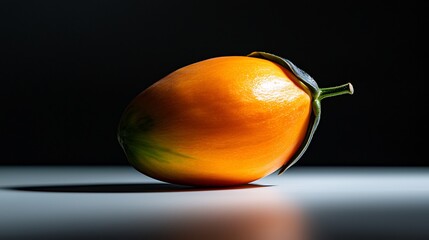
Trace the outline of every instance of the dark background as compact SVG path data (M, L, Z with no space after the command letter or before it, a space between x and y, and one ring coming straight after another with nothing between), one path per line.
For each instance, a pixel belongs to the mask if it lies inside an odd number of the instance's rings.
M13 165L77 164L82 165L101 164L105 165L128 164L116 139L116 128L123 109L140 92L154 82L178 68L208 58L227 55L245 55L253 51L266 51L287 58L314 77L322 88L350 82L355 86L355 94L324 100L322 120L311 146L298 165L385 166L429 166L425 152L427 97L423 70L427 56L423 37L426 31L424 7L415 1L391 1L384 3L339 3L300 1L229 1L225 2L211 1L92 1L0 1L0 67L1 147L0 164Z

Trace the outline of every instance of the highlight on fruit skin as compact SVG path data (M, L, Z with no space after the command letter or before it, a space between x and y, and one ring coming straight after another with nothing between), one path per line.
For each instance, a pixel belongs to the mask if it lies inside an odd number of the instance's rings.
M278 170L280 174L297 162L308 147L320 120L322 99L343 94L353 94L353 86L349 83L337 87L319 88L315 80L288 60L266 52L254 52L246 56L225 56L208 59L185 66L169 74L138 94L126 108L121 118L118 129L118 140L124 151L130 164L139 171L148 176L168 183L196 186L225 186L245 184L262 178Z

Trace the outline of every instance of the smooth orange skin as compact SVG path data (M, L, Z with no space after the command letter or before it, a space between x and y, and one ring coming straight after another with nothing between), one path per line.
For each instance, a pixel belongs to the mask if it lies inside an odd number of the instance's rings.
M214 58L198 62L179 69L160 80L145 90L132 101L124 113L125 119L137 119L149 116L153 121L153 125L149 131L142 134L142 138L150 139L158 145L190 157L184 157L164 153L164 162L134 153L136 157L128 160L136 169L149 176L162 181L178 184L201 186L223 186L244 184L257 180L274 172L290 159L302 142L307 131L311 110L311 98L307 91L296 84L297 79L293 74L279 65L264 59L240 56L227 56Z

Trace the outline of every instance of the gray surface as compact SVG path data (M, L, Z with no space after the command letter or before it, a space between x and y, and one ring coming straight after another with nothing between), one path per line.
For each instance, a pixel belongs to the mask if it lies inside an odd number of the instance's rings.
M193 188L166 184L144 176L130 167L0 167L0 239L224 239L429 239L429 168L309 168L294 166L282 176L272 175L245 186L227 189L215 188Z

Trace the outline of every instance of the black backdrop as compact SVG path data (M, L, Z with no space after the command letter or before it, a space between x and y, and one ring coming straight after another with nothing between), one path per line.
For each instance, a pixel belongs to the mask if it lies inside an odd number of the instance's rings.
M344 3L297 1L227 1L93 1L1 1L0 6L1 142L0 163L8 165L79 164L128 164L116 140L116 128L122 111L135 95L154 82L177 68L208 58L225 55L245 55L253 51L267 51L289 59L313 76L322 87L352 82L356 91L354 96L347 95L324 101L322 119L314 141L298 165L357 165L380 166L407 165L429 166L424 149L427 126L423 113L427 111L423 69L426 53L424 47L427 43L422 39L427 28L423 6L413 1L391 1L384 3L363 4L359 1Z

